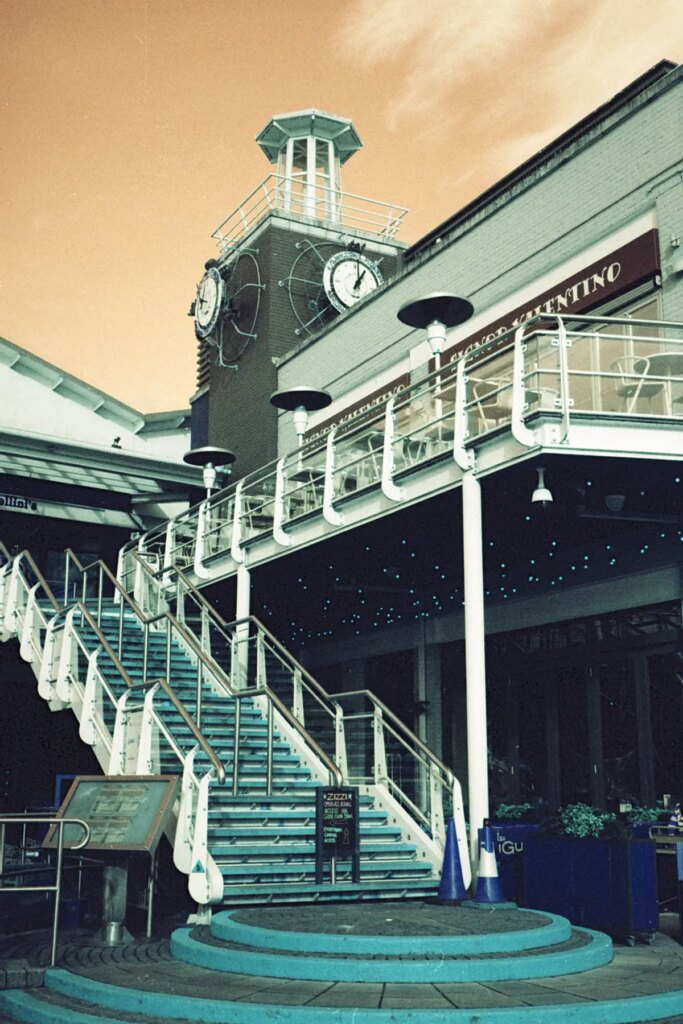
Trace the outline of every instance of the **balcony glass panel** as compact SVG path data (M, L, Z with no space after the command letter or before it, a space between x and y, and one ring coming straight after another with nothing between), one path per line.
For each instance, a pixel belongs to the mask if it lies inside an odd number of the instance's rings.
M324 489L326 448L317 443L288 455L283 466L284 484L284 520L289 521L318 510L322 508Z
M272 464L247 478L242 494L242 501L240 521L240 534L242 543L262 534L272 532L275 506L275 490L276 478L275 469Z

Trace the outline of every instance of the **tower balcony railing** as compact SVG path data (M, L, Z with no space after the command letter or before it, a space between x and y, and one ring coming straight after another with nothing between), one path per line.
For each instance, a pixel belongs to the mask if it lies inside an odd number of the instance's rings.
M243 240L265 217L274 212L280 212L312 218L337 228L370 233L388 241L396 237L408 209L330 187L319 183L309 184L303 180L271 174L216 228L211 237L215 239L222 255L227 258Z
M682 432L664 430L683 423L683 324L625 318L539 316L477 348L459 355L370 409L352 416L274 462L251 474L122 549L118 574L126 590L135 590L136 552L155 570L174 565L194 573L199 580L230 574L245 557L245 550L267 538L284 547L296 543L298 527L316 517L333 526L341 526L357 499L378 490L392 502L400 502L411 479L420 474L421 494L429 494L427 474L431 467L455 464L462 471L474 469L476 451L494 440L511 441L529 449L545 445L571 445L572 430L588 424L626 429L630 446L635 428L648 430L648 451L683 457Z

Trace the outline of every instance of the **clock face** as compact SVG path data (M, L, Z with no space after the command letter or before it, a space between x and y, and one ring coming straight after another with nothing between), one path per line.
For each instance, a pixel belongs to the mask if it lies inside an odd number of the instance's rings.
M349 251L344 251L335 254L327 263L324 269L323 280L325 291L331 303L338 311L343 312L378 287L383 281L381 273L376 264L362 254Z
M224 286L222 277L216 267L210 267L204 275L198 287L195 309L195 333L200 338L205 338L212 333L216 325L222 306Z
M351 248L340 250L338 243L306 239L297 243L296 248L299 252L293 263L288 276L279 282L281 287L287 287L292 308L298 322L295 332L297 336L314 334L353 305L383 282L378 265L366 256Z

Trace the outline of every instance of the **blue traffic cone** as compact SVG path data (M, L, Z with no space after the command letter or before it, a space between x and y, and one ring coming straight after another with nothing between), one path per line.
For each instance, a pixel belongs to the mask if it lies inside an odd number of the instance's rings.
M479 830L480 855L479 868L476 891L474 898L474 903L489 904L502 904L506 903L499 881L495 850L495 835L486 818L483 828Z
M467 890L464 881L457 840L454 821L452 817L448 819L443 863L438 899L443 902L458 902L467 897Z

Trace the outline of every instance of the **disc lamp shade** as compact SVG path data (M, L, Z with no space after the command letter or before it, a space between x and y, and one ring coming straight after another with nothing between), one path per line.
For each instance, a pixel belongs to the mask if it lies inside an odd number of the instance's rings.
M331 395L325 391L302 385L273 393L270 399L271 404L277 408L292 412L294 426L300 445L307 427L309 413L327 407L332 401Z
M447 329L465 322L472 316L474 309L469 300L447 293L431 293L422 298L409 301L401 306L397 314L398 320L407 326L426 330L427 336L433 355L440 356L445 346Z
M210 446L205 446L188 451L183 457L183 461L189 465L203 467L203 482L209 497L216 484L217 476L217 470L222 467L229 466L235 461L236 457L234 453L228 449Z

